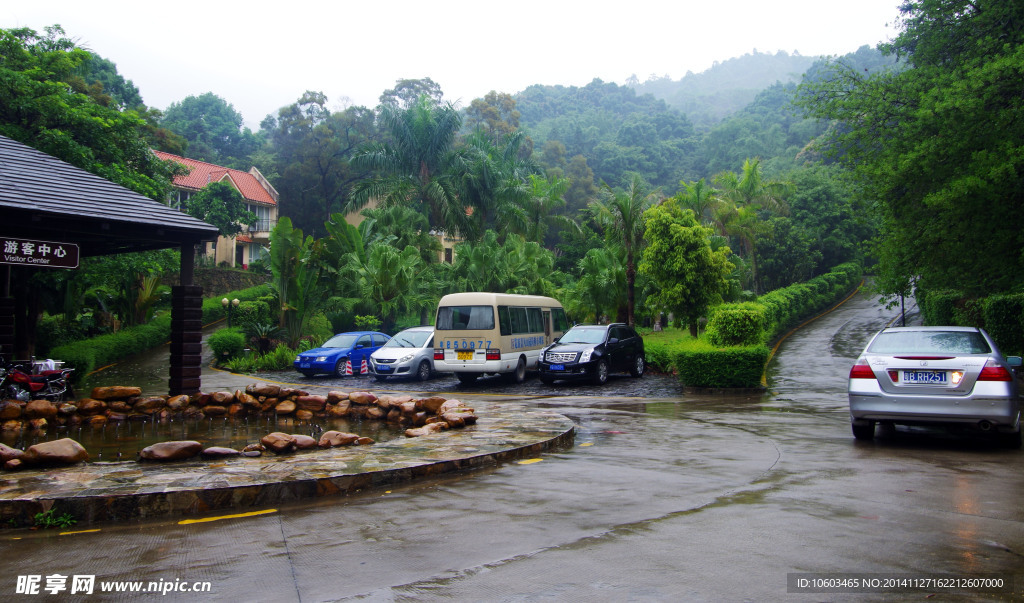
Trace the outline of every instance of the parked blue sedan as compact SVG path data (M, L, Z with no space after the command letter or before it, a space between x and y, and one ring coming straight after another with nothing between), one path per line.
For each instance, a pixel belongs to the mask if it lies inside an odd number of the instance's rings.
M368 331L357 331L337 334L320 347L302 352L296 358L293 364L294 368L305 376L311 376L317 374L331 374L344 377L347 373L346 366L350 362L351 374L362 374L361 368L364 362L368 364L370 355L386 343L391 337L383 333Z

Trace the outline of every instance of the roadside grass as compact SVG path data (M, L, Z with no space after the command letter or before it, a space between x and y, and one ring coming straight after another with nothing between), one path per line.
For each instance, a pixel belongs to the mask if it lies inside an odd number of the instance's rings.
M659 373L676 374L675 359L679 352L701 349L709 345L706 341L691 336L688 329L683 329L672 327L668 327L660 331L643 332L643 336L646 359L649 369Z

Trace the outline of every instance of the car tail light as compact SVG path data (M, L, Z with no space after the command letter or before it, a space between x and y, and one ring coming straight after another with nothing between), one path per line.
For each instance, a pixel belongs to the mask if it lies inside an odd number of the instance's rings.
M500 349L486 349L486 360L490 361L491 360L501 360L501 353Z
M989 358L979 375L977 381L1003 381L1008 382L1013 380L1012 376L1006 368L997 364L994 360Z
M853 366L850 371L849 378L852 379L876 379L875 374L865 359L859 359Z
M434 349L434 353L433 357L435 361L438 360L444 361L444 350L442 349Z

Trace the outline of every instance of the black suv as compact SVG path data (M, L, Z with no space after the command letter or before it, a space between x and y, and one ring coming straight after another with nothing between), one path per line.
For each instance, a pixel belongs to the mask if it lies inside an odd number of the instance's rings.
M599 385L606 383L609 372L628 372L635 377L641 377L645 369L645 358L643 341L633 328L625 324L618 323L607 325L575 325L554 343L542 350L538 364L541 380L545 383L551 383L559 379L577 379L586 378Z

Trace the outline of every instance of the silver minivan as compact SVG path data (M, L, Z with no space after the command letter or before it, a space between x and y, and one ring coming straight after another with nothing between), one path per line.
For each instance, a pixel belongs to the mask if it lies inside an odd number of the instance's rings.
M969 426L1001 436L1009 447L1021 448L1020 402L1016 370L1021 366L1021 356L1004 358L989 335L982 329L971 327L934 327L900 327L884 329L873 337L850 371L848 389L852 432L857 439L868 440L873 439L876 423L905 424L937 424Z
M420 326L406 329L398 333L370 356L370 371L378 381L384 381L390 376L413 377L423 382L434 375L434 326Z

